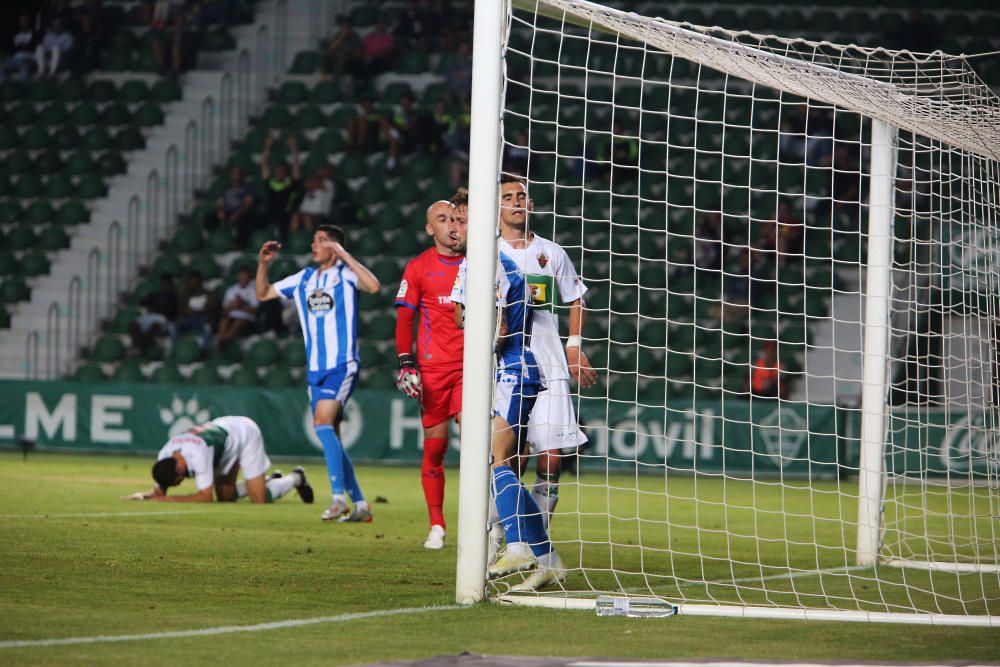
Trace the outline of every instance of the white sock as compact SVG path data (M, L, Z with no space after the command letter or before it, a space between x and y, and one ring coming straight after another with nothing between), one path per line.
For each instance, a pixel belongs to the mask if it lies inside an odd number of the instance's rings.
M551 517L554 512L559 499L558 492L559 488L558 475L538 475L532 488L532 494L542 513L543 521L546 529L548 531Z
M507 551L508 555L530 554L532 552L529 544L525 542L517 542L515 543L508 544Z
M272 501L276 501L291 491L296 487L298 480L298 475L293 474L284 477L272 479L266 483L266 488L270 493Z
M332 502L335 503L339 502L346 504L347 500L345 494L333 494L332 498Z
M362 500L355 503L355 508L359 509L360 510L368 510L369 506L366 500Z
M245 482L237 482L236 486L237 498L242 498L247 496L247 488Z
M538 566L544 568L550 568L556 566L562 567L561 560L554 549L552 551L537 557Z

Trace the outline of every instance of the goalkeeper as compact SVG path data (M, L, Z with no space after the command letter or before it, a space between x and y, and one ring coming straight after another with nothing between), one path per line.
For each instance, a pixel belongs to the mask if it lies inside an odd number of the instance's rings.
M467 202L463 189L452 202L438 200L427 209L425 229L434 244L407 264L396 297L397 314L396 345L400 368L396 385L404 394L420 400L424 440L421 480L429 515L430 530L423 546L428 549L441 549L445 545L446 525L443 510L445 479L443 461L447 450L450 419L461 420L463 334L454 321L450 297L465 250ZM415 357L414 352L414 327L417 331Z
M560 583L568 576L565 566L551 544L541 510L514 471L521 433L526 429L539 392L544 389L543 374L529 346L532 334L532 315L524 277L513 260L500 252L497 275L497 303L499 310L499 332L496 345L497 369L494 393L491 444L491 465L492 493L500 525L505 533L508 549L488 567L489 578L494 579L521 572L531 572L521 583L511 586L511 592L530 592ZM461 322L465 301L465 264L463 261L451 298L455 303L455 320Z
M587 290L562 246L529 231L528 217L533 207L522 178L505 175L501 178L501 195L499 221L499 249L516 263L530 289L533 317L531 347L546 377L546 388L539 395L526 430L527 446L537 455L536 476L532 489L535 500L541 509L547 526L557 505L562 451L573 451L588 441L578 425L570 386L571 376L583 389L592 386L597 377L587 357L581 350L581 333L585 322L584 295ZM560 338L557 308L568 310L568 336L564 351ZM500 535L490 535L492 540L498 540Z
M284 477L277 473L265 480L264 476L271 464L265 450L261 432L254 420L240 416L219 417L174 436L162 447L152 468L152 475L156 484L151 492L140 492L126 497L130 499L181 502L213 502L213 497L219 501L234 501L247 495L253 503L269 503L278 499L295 489L306 504L314 501L314 489L308 484L303 468L297 468L290 476ZM169 488L178 485L189 477L194 478L197 492L185 495L168 495ZM242 470L244 482L237 482L237 475Z

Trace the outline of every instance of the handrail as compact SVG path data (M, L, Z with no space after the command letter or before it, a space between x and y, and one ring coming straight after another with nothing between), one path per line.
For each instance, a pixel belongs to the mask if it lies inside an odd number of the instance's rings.
M270 33L268 26L263 24L257 29L256 36L254 77L255 75L255 89L254 98L255 110L266 98L266 91L271 77L270 70L272 59L267 44Z
M189 193L195 189L196 185L200 178L200 174L198 143L198 133L199 129L198 124L194 119L190 119L185 128L185 134L183 160L186 166L184 184L185 192Z
M113 220L109 226L107 241L108 269L108 278L106 282L107 292L107 310L110 315L118 296L118 290L123 282L121 270L122 266L121 247L121 226L118 220Z
M277 14L275 18L276 31L275 32L275 49L274 67L271 73L271 81L272 85L278 83L280 77L287 69L287 36L288 30L287 19L288 5L287 0L279 0L276 4Z
M251 97L252 91L250 61L250 54L248 49L243 49L238 53L237 68L237 85L236 136L241 136L246 127L251 110Z
M137 270L137 257L140 251L139 240L139 221L141 205L140 199L138 195L133 195L130 199L128 205L128 213L126 221L128 271L129 275L135 274Z
M206 173L210 170L210 166L214 161L215 134L214 129L215 102L213 96L207 95L202 102L201 111L201 121L202 133L200 138L202 149L201 163Z
M45 339L46 351L46 371L43 379L53 379L53 370L58 364L60 336L59 335L59 327L61 316L60 306L58 302L54 301L49 306L46 317L46 335Z
M159 233L159 206L160 184L158 171L154 168L149 173L147 180L146 213L146 244L143 249L144 255L144 263L150 263Z
M39 347L39 335L38 330L33 330L28 333L26 340L25 353L25 379L32 380L38 379Z
M102 263L104 258L100 248L94 247L88 254L86 289L87 287L86 314L84 320L86 324L85 333L78 332L79 336L74 342L73 349L78 351L80 340L89 339L90 332L94 329L100 316L101 309L99 302L101 295L100 285L102 276Z
M83 286L79 275L74 275L69 284L67 297L68 305L65 310L60 309L60 315L66 314L66 339L65 348L68 356L73 359L79 351ZM63 370L62 360L60 356L54 375L50 374L49 379L54 379L60 376Z
M163 200L164 206L164 231L168 232L175 226L179 207L180 192L179 185L180 176L179 153L176 144L172 144L165 150L164 163L164 196Z
M233 124L234 107L235 99L234 90L235 86L232 73L227 71L222 76L220 80L219 101L219 156L225 156L235 135Z

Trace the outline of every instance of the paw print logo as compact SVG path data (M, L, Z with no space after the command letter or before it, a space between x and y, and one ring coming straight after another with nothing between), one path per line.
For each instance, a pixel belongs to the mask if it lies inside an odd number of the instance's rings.
M168 436L173 436L186 431L199 424L209 421L211 417L209 409L200 409L197 398L193 397L185 402L179 397L175 395L170 406L160 408L160 418L164 425L168 427Z

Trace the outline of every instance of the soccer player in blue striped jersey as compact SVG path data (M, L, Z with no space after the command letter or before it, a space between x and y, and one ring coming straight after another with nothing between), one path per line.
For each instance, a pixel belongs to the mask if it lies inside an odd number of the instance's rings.
M374 274L344 249L345 236L343 230L333 225L319 225L316 230L311 247L315 267L308 267L273 284L268 280L268 267L281 248L276 241L266 241L259 253L256 280L258 301L280 298L293 300L297 308L304 337L307 362L307 377L316 433L323 446L332 492L332 503L321 517L324 521L371 522L372 514L355 476L353 465L339 438L339 426L344 408L357 383L359 367L357 344L357 307L359 290L374 294L382 287ZM354 503L353 510L348 507L347 494Z
M496 385L493 404L491 468L494 499L498 516L506 537L507 549L489 568L489 578L497 578L520 572L535 570L522 582L510 587L511 592L532 591L561 582L566 576L565 567L550 543L542 513L530 491L523 486L510 464L517 455L521 432L526 429L532 408L544 383L539 364L531 350L532 312L528 302L528 287L523 274L511 258L500 252L497 273L497 304L500 324L496 347L497 361ZM459 311L464 308L466 271L464 259L451 297L456 304L456 323L463 320Z

